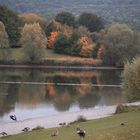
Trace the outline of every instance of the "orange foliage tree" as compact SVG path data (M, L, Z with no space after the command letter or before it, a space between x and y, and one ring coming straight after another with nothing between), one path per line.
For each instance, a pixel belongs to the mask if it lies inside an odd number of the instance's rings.
M55 31L50 33L52 34L48 37L47 48L52 49L58 35L58 32Z

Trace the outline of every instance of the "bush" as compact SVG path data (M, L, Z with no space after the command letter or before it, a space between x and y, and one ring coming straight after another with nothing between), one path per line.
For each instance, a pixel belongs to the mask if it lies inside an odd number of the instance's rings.
M138 110L140 110L140 106L133 105L127 106L128 105L119 104L116 109L115 114L128 112Z
M77 120L74 121L69 124L73 124L82 122L86 122L87 120L84 116L80 115L79 115L77 119Z
M34 128L33 127L32 131L37 130L41 130L45 128L41 126L38 126Z
M124 71L122 75L123 81L123 86L124 92L127 96L129 101L133 101L140 100L140 57L139 57L135 59L134 59L132 63L129 63L125 65Z

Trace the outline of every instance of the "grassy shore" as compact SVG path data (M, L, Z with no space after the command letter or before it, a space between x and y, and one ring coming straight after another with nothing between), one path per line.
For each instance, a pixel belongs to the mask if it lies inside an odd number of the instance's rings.
M73 56L62 54L58 54L53 52L53 50L47 50L46 48L45 53L45 55L40 59L42 60L33 64L48 65L59 66L63 65L61 66L97 66L101 65L102 61L98 59L88 58L84 58ZM28 64L30 65L34 63L26 61L25 57L21 48L15 48L10 50L10 57L7 58L7 61L3 62L1 57L2 55L0 51L0 64L8 64L23 65Z
M83 139L88 140L139 140L140 138L140 110L136 110L138 111L133 111L131 112L118 114L111 117L107 117L102 119L93 120L70 125L70 126L58 128L59 132L59 134L57 137L53 138L49 135L57 128L49 129L37 130L26 133L20 134L13 136L8 136L0 139L11 140L50 140L54 139L59 140L75 140L80 139L76 133L76 128L77 126L83 129L87 132L86 137ZM123 126L120 125L121 121L125 122L125 125Z

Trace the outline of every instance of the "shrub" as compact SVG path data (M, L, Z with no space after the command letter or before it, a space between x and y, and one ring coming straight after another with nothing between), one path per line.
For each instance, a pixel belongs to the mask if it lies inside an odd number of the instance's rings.
M122 75L123 81L122 79L124 92L127 96L129 101L133 101L138 100L140 99L140 57L137 57L139 58L134 59L132 63L127 63L125 66L124 71Z
M82 122L86 122L87 120L84 116L80 115L79 115L77 119L69 124L73 124Z
M140 106L132 105L127 106L129 105L127 105L119 104L116 109L115 114L128 112L138 110L140 110Z
M45 128L41 126L38 126L34 128L33 127L32 131L37 130L41 130Z

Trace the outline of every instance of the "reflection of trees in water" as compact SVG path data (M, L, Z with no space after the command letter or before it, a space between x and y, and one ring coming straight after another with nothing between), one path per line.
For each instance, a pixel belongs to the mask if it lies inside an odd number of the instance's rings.
M4 114L10 112L13 108L14 110L14 106L9 103L8 104L7 97L6 96L2 96L1 94L0 99L0 116L3 116Z
M123 95L122 90L121 88L118 88L112 87L113 88L109 87L111 88L105 87L104 86L101 97L101 101L106 105L112 105L120 103L126 102L125 96Z
M15 104L17 100L18 91L19 85L15 84L6 84L2 83L4 84L0 84L0 115L2 116L6 113L10 112L13 108L14 109ZM14 75L12 70L7 71L9 70L1 69L0 72L0 81L16 81L20 80L20 76L14 73Z
M82 108L86 108L95 107L93 106L97 105L98 102L100 98L98 94L99 93L91 93L84 96L82 96L78 99L79 107Z
M44 97L43 94L45 95L45 89L40 85L24 85L16 84L12 83L14 84L0 84L0 115L4 115L7 111L7 113L11 111L15 107L15 103L20 103L29 106L29 105L32 106L39 103L43 100L42 98ZM46 77L43 77L43 74L40 74L39 71L29 70L27 72L27 70L7 69L2 69L0 72L0 81L10 81L14 82L19 81L41 81Z
M27 83L27 81L32 82L44 82L45 78L44 73L43 71L33 69L32 71L31 69L27 71L27 69L25 74L24 72L24 75L22 77L22 81L26 81Z
M47 73L44 72L46 71L32 70L15 70L11 71L11 69L8 73L8 71L4 72L4 76L1 71L0 74L0 80L5 81L3 80L12 81L26 81L54 83L62 83L89 84L85 86L65 85L60 86L48 84L44 85L40 85L8 84L1 84L0 87L0 93L8 93L8 95L6 96L0 96L0 113L3 114L6 112L10 112L10 110L14 108L15 103L17 102L23 106L30 107L34 107L38 104L44 101L53 104L56 109L60 111L64 111L69 109L72 104L77 102L78 101L80 108L84 108L93 107L101 100L106 104L110 105L115 103L122 102L123 100L121 92L117 89L113 88L93 87L92 84L104 84L114 82L116 82L118 77L113 75L113 71L111 75L109 70L107 76L105 71L103 75L101 71L75 71L77 72L68 71L64 72L60 71L55 71ZM115 81L112 79L115 77Z
M45 86L43 85L21 85L20 90L19 88L18 102L26 107L26 106L29 107L29 106L32 107L36 107L34 106L40 103L44 100L45 94Z
M86 86L74 85L67 85L63 86L53 85L46 85L46 94L47 102L48 100L52 102L57 110L68 110L71 104L72 104L78 100L79 103L82 108L85 107L85 108L89 106L90 107L96 106L95 105L99 99L99 97L97 93L99 89L97 88L99 87L92 87L92 80L94 79L98 82L102 82L100 80L100 74L96 71L95 73L91 74L92 76L92 78L88 76L83 73L79 75L79 73L78 72L78 77L76 74L70 73L71 77L69 77L69 75L60 74L62 75L56 75L52 77L46 77L46 82L51 83L62 83L83 84L87 84ZM91 94L93 89L94 89L94 93L96 90L96 94ZM97 83L99 84L101 83Z
M112 84L116 85L121 83L121 72L123 71L119 70L104 70L102 71L101 72L101 76L100 76L103 83L109 85L114 85Z
M13 109L14 109L15 104L17 100L18 91L19 85L15 84L3 84L1 88L0 86L1 91L0 100L0 114L3 115L4 113L8 113L9 112Z
M36 107L34 106L40 103L44 100L45 92L45 86L43 85L38 84L34 85L33 84L29 85L31 84L26 85L22 84L19 90L18 102L23 105L29 107L29 106L32 107ZM26 69L26 74L25 72L23 78L22 76L22 81L37 82L44 82L45 76L44 78L44 73L38 70L29 70L27 71Z
M46 92L47 96L46 94L47 102L49 99L56 109L60 111L64 111L69 109L71 104L73 103L74 98L75 98L77 93L76 92L75 86L72 86L68 85L70 86L64 85L66 86L50 85L46 85ZM73 81L77 83L79 83L79 79L78 78L74 79L67 78L58 76L52 78L48 79L47 77L46 82L55 83L73 83Z
M53 102L54 107L58 110L60 111L64 111L69 110L70 107L73 101L73 99L71 97L70 93L66 88L65 91L64 90L60 96L60 94L54 97Z

